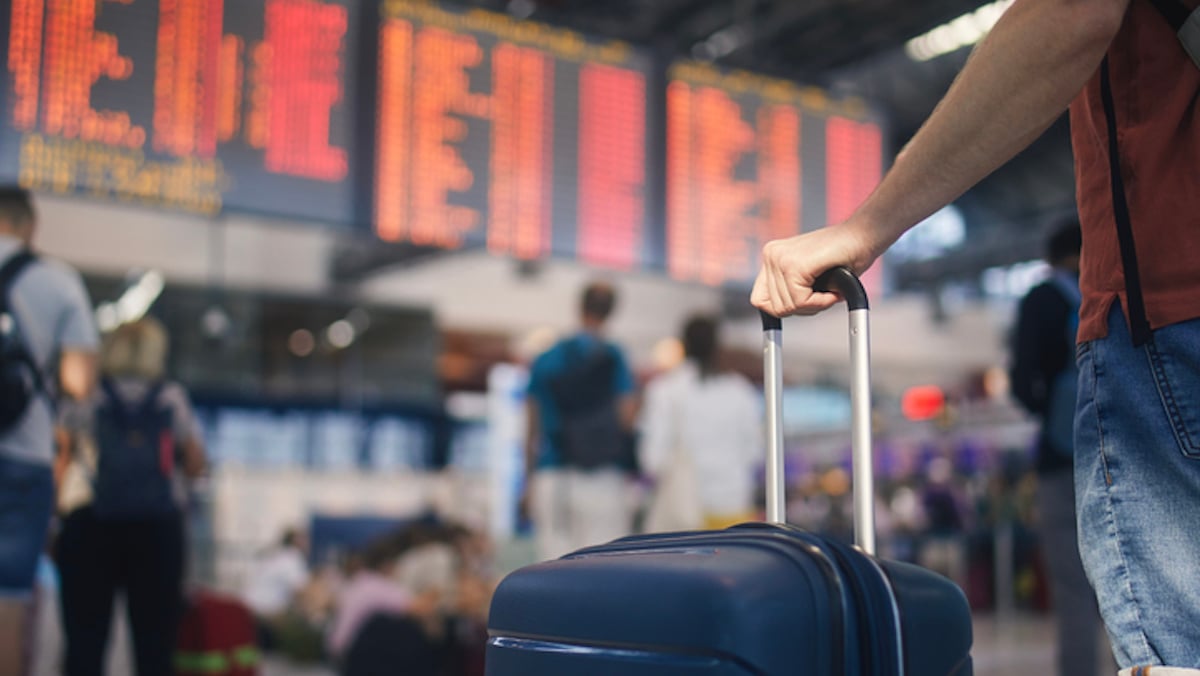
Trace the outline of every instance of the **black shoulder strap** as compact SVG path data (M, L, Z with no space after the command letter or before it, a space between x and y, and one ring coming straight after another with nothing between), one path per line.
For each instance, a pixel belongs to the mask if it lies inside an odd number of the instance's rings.
M22 249L10 257L0 269L0 313L9 312L11 287L21 272L30 264L36 260L36 256L27 249Z
M126 418L129 414L128 408L127 404L117 389L115 382L108 375L102 375L99 380L99 385L105 396L109 409L122 419Z
M1142 346L1151 338L1151 330L1146 316L1131 220L1122 176L1117 132L1118 128L1107 55L1101 63L1101 95L1106 118L1109 146L1110 181L1114 214L1125 282L1130 326L1134 345Z
M165 387L165 382L161 379L152 383L147 389L147 391L142 400L138 410L139 414L147 414L158 409L158 402L161 394Z
M26 338L21 329L19 319L11 309L11 300L12 288L19 275L36 260L37 256L27 249L21 249L9 258L0 269L0 316L7 315L23 347L19 358L26 362L32 375L34 391L49 395L46 385L46 379L40 366L36 363L25 342ZM53 397L51 401L53 406Z

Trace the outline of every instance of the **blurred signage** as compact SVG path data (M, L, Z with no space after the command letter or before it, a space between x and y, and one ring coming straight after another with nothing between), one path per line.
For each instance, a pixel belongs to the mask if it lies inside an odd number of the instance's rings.
M357 32L359 2L346 0L12 0L6 28L8 64L4 77L3 123L0 127L0 177L38 191L79 194L212 215L228 208L347 224L354 221L351 143L356 64L349 46Z
M784 428L787 434L798 434L848 428L851 416L850 399L848 392L832 388L816 387L794 387L785 389L783 393Z
M454 11L429 3L390 0L381 5L376 132L375 230L381 239L447 248L480 245L495 253L530 259L556 254L619 269L639 267L653 262L647 226L647 57L625 43L592 41L580 34L481 10Z
M667 268L674 278L711 284L747 284L757 273L762 245L773 239L786 237L844 220L871 193L883 174L883 140L880 126L860 100L833 101L820 89L801 87L792 82L739 71L725 71L697 62L677 62L669 71L666 105L667 123L666 201L667 211ZM869 277L868 288L878 285Z
M374 408L360 411L317 407L274 401L226 403L206 397L196 404L210 458L217 465L281 469L288 468L306 468L327 471L355 471L388 472L438 469L434 456L435 430L441 419L433 414L405 414ZM454 426L450 442L461 446L474 438L475 430L468 426Z

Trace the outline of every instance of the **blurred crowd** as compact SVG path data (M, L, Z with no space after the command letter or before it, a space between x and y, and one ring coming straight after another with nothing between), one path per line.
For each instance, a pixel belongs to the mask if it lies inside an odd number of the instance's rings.
M333 664L345 676L391 674L403 666L403 674L456 675L469 676L482 673L487 611L495 582L488 539L462 526L425 516L400 526L356 548L332 555L312 567L306 534L293 530L285 533L278 545L259 556L241 594L254 615L257 644L268 654L276 654L295 663Z

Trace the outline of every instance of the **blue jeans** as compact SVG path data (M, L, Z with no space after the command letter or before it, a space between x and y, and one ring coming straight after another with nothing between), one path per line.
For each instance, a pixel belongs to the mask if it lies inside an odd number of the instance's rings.
M1081 344L1077 351L1080 374L1076 429L1075 474L1081 554L1120 667L1153 666L1200 668L1200 319L1158 329L1150 344L1135 349L1119 305L1115 303L1108 320L1108 337Z
M38 560L45 547L53 508L54 490L51 467L0 457L0 597L23 598L30 595L34 586Z

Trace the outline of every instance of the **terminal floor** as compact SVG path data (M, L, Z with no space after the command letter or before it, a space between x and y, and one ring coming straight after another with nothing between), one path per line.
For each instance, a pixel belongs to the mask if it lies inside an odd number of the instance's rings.
M1026 676L1030 674L1053 674L1053 625L1046 617L1031 615L1016 615L1002 618L991 615L982 615L975 618L975 676ZM300 667L269 658L261 676L334 676L332 671L322 668ZM40 642L45 649L40 660L39 676L58 673L49 666L56 662L57 636ZM109 675L122 676L131 673L124 651L118 650L111 655ZM1111 672L1096 676L1113 676ZM52 628L48 633L56 633Z
M1027 676L1031 674L1055 674L1053 653L1054 627L1047 617L1032 615L1015 615L1000 619L993 615L982 615L975 618L975 646L973 652L975 667L975 676ZM333 676L332 672L321 669L299 668L270 660L262 676ZM1101 676L1114 676L1114 671L1096 675Z

